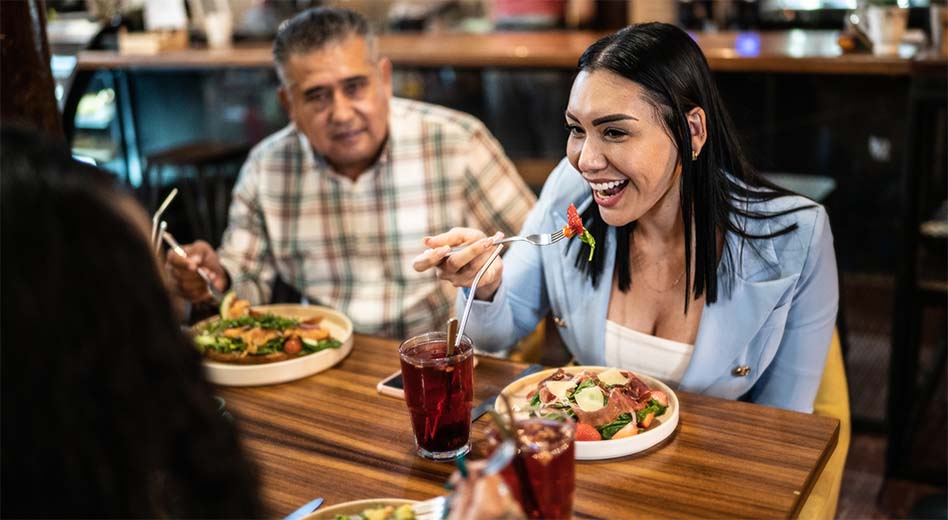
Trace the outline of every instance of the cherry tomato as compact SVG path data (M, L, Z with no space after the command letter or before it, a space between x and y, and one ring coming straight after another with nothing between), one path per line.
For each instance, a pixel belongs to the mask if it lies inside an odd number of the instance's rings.
M283 346L283 349L285 353L290 355L299 353L302 349L302 345L301 341L298 337L294 336L286 340Z

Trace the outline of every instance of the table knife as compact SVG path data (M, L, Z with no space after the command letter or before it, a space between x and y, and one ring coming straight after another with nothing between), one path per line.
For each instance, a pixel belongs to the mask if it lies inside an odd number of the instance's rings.
M471 418L472 423L479 419L483 415L492 409L499 394L494 394L485 399L474 408L472 409ZM544 365L538 364L532 364L524 369L512 380L515 381L546 368Z
M320 507L324 501L321 497L313 500L305 504L289 515L283 519L285 520L300 520Z

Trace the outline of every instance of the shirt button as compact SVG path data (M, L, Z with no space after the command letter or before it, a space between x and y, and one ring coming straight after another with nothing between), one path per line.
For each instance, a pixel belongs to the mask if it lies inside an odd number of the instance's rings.
M561 328L567 328L567 325L565 321L561 318L557 316L553 316L553 320L556 326L557 326Z
M741 366L735 367L731 373L735 376L742 377L746 376L750 373L751 369L748 365L742 365Z

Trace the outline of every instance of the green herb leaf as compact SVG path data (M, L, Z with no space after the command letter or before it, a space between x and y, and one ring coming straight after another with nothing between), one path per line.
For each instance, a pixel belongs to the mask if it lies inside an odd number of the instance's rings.
M596 242L593 236L589 233L588 229L584 229L583 234L579 236L580 241L589 245L590 249L588 261L592 260L596 245Z
M620 430L634 420L631 413L622 413L613 421L604 425L598 426L596 428L600 433L604 441L610 439Z

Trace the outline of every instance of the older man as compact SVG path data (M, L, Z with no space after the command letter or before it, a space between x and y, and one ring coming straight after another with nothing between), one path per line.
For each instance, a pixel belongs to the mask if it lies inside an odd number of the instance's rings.
M416 273L410 264L424 238L454 227L477 227L507 234L519 229L535 200L500 147L481 122L468 115L442 107L392 97L390 61L377 55L376 41L363 17L351 11L331 8L309 9L284 23L272 48L281 84L279 96L292 124L259 143L249 155L235 187L228 226L219 251L200 241L185 247L191 258L184 260L169 253L167 259L182 295L197 304L211 298L196 268L205 267L215 285L222 290L230 287L254 303L268 302L276 275L301 292L309 301L334 307L350 317L359 333L400 337L441 327L453 305L453 290L439 283L434 273Z

